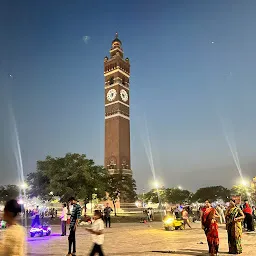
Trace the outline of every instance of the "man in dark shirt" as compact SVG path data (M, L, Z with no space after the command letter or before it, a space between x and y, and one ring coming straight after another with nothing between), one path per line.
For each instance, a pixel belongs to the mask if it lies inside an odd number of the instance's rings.
M113 211L111 207L110 208L108 203L107 203L105 208L104 211L104 218L106 226L106 229L109 223L109 227L110 229L111 222L110 215L112 211Z
M76 238L75 234L79 219L81 218L81 207L77 202L77 200L73 197L72 196L69 200L69 202L72 206L72 211L70 219L70 232L68 240L69 240L69 247L67 256L76 255ZM72 246L73 244L73 251L71 254Z

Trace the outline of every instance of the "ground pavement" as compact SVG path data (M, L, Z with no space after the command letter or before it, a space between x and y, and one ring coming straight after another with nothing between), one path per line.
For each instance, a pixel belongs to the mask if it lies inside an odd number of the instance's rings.
M183 231L164 231L162 228L161 223L150 223L150 225L137 223L127 223L125 224L113 224L113 228L105 230L105 242L103 247L104 249L105 255L112 256L154 256L165 255L188 256L194 256L207 255L207 246L203 232L200 228L200 224L193 224L193 230L188 229ZM67 254L67 237L62 237L57 234L60 230L58 226L53 226L53 233L51 237L39 237L29 238L28 246L29 256L58 256ZM83 256L88 255L91 248L91 241L90 236L83 227L79 227L77 231L77 256ZM250 234L243 234L243 240L244 256L255 255L256 247L255 239L256 237L256 233L252 233ZM221 225L220 230L220 256L225 256L228 249L227 244L227 239L225 227Z

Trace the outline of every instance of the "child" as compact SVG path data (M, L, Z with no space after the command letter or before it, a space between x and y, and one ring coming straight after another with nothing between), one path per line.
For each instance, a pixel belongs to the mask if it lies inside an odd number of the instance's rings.
M104 256L103 252L101 247L104 241L104 233L103 235L104 227L104 223L102 219L102 215L100 211L99 210L95 210L94 215L94 221L91 229L87 228L86 230L92 234L92 242L94 243L93 248L90 254L90 256L93 256L97 254L98 252L99 256Z
M23 227L17 224L16 219L17 215L21 212L21 207L16 200L11 200L6 203L4 210L4 218L3 216L4 221L6 221L8 227L7 228L3 235L3 239L0 242L0 255L11 256L25 256L26 254L26 238L25 231Z

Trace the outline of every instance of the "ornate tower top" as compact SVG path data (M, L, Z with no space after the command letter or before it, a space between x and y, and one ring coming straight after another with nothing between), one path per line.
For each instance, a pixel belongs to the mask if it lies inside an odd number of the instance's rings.
M112 42L112 49L118 48L121 49L122 43L120 39L118 37L118 33L116 32L115 38Z

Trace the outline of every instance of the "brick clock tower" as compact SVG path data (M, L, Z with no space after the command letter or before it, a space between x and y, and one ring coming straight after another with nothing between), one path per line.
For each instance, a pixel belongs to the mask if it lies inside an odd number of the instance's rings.
M104 60L105 95L105 158L104 163L105 167L109 172L111 174L118 174L121 172L125 175L132 175L131 167L130 150L130 96L129 92L130 90L129 82L130 74L130 66L129 59L124 57L124 53L122 47L122 42L119 40L117 32L116 37L112 42L112 46L110 50L110 57L105 57Z

